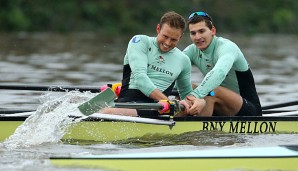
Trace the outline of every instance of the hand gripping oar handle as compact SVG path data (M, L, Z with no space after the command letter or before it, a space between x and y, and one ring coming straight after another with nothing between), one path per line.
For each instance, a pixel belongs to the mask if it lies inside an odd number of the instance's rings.
M165 112L168 110L169 110L171 103L174 102L173 100L171 101L162 101L162 104L161 102L153 103L115 103L114 107L119 108L123 108L140 109L157 110L159 110ZM185 106L180 105L181 110ZM168 105L164 103L168 103L169 105L170 106L165 106ZM176 107L176 105L178 104L174 103L175 107ZM163 111L164 110L166 111Z
M165 100L163 100L156 103L114 103L116 104L112 107L119 108L126 108L135 109L152 110L159 110L162 115L165 114L175 115L175 113L179 112L183 110L184 110L184 106L180 104L178 100L169 100L171 101Z

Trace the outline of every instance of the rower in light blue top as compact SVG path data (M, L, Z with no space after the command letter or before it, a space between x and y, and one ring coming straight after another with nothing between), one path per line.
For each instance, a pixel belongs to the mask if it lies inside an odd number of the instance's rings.
M204 116L221 115L231 116L235 115L240 116L260 116L262 112L258 95L255 86L254 78L248 63L240 49L234 42L224 38L216 36L216 29L210 16L204 12L195 12L190 15L188 21L188 25L190 33L190 37L193 43L184 49L184 53L188 56L193 64L198 67L204 76L202 81L191 94L191 96L188 96L188 100L194 104L190 111L194 115ZM203 109L199 107L196 104L197 99L203 99L206 101L206 105ZM208 96L208 93L214 89L215 96Z
M131 102L148 103L163 100L169 100L168 97L170 94L174 85L176 85L181 99L184 99L192 90L191 81L191 63L188 57L180 50L176 47L182 36L186 26L186 22L184 18L175 12L167 12L161 17L160 22L156 27L157 37L152 37L145 35L135 35L129 42L124 59L123 75L121 91L117 100L119 102ZM130 109L105 108L102 112L103 113L147 117L153 118L158 117L159 112ZM188 111L188 103L182 100L181 102Z
M124 65L129 71L130 75L124 76L125 79L129 80L129 82L122 84L128 86L127 88L131 90L137 90L146 96L149 97L152 92L157 89L169 96L172 88L175 82L179 90L180 96L183 100L192 90L190 84L191 65L190 61L187 56L176 47L167 52L162 52L159 48L156 37L151 37L144 35L135 35L131 40L128 45L127 52L124 59ZM123 98L121 92L119 98ZM137 101L141 99L132 99Z

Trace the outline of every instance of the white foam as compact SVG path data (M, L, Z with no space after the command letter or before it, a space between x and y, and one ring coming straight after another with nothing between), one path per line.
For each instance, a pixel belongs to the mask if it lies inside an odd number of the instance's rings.
M23 148L27 148L32 146L39 145L45 143L55 143L59 142L66 132L68 127L73 123L77 122L81 119L75 119L67 116L72 115L79 116L83 116L76 107L96 95L89 92L81 93L77 91L73 91L62 94L62 95L54 92L50 92L40 97L41 104L33 114L26 119L24 123L17 128L13 135L12 135L2 143L8 149Z

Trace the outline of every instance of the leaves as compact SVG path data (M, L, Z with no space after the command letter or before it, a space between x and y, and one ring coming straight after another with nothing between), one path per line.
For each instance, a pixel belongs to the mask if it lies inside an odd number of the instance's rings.
M186 18L194 11L206 11L211 15L218 32L266 33L286 32L287 33L298 33L297 15L298 11L298 1L288 0L278 0L274 1L266 0L259 1L257 0L245 1L227 0L223 1L213 0L203 1L193 0L179 1L181 0L164 1L154 0L148 1L126 0L127 1L111 0L107 1L101 0L62 0L64 1L54 0L50 1L46 0L2 0L0 3L0 31L30 31L53 32L88 32L88 31L112 34L122 34L155 33L155 26L159 21L162 14L167 11L176 11Z

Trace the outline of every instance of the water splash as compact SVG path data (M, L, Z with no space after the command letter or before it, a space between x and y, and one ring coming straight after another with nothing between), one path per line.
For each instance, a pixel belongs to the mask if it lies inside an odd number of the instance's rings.
M72 124L79 121L83 118L75 119L68 117L69 115L76 116L83 116L79 111L77 107L84 102L95 95L89 92L81 93L77 91L72 91L63 94L63 95L57 93L49 92L40 97L41 104L33 114L26 119L24 123L17 128L13 135L12 135L7 139L3 142L3 146L10 150L18 148L27 148L33 146L39 145L45 143L56 143L60 141L60 140L67 131L67 128Z

